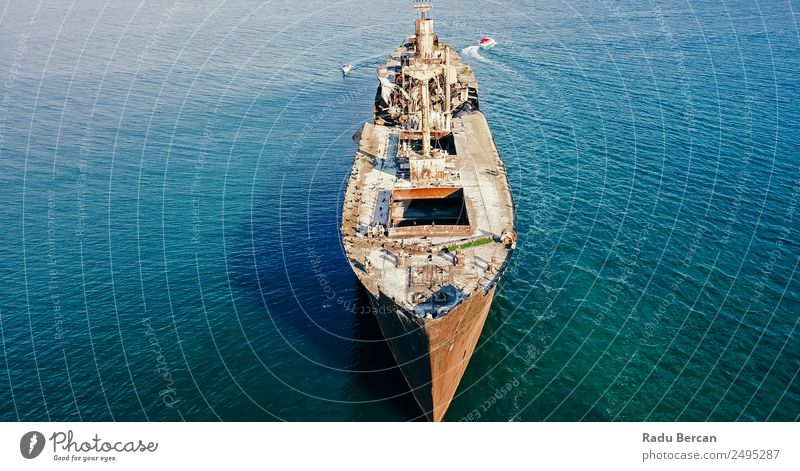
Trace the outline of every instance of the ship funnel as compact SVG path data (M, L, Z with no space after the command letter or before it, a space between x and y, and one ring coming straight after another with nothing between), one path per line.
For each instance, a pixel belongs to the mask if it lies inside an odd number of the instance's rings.
M419 12L419 16L416 21L416 45L417 57L424 60L432 58L434 46L434 27L433 20L427 16L432 7L429 2L415 1L414 8Z

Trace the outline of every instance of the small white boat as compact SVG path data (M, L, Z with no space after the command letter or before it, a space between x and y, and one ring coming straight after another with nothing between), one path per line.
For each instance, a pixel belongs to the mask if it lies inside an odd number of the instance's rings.
M346 63L341 66L341 69L344 75L349 75L352 70L353 66L352 63Z
M496 46L496 42L493 38L489 37L484 37L479 40L477 45L483 48L488 48Z

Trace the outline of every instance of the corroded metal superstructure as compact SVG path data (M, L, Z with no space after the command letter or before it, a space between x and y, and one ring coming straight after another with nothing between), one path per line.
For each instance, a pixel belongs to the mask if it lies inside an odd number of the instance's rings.
M416 34L391 54L389 61L378 70L379 87L376 96L373 122L364 124L353 138L359 144L345 196L341 233L345 251L354 272L367 291L383 334L425 417L438 422L444 417L477 343L499 281L508 264L516 242L514 206L504 166L497 151L487 121L478 108L478 86L473 72L451 47L439 41L429 14L430 6L417 1Z

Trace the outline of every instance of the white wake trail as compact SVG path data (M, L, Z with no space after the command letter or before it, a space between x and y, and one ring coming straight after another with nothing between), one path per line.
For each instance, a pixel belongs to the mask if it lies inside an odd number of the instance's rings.
M487 63L492 62L488 59L487 59L480 54L481 47L477 45L473 45L467 47L462 50L462 54L464 54L469 57L473 58L479 61Z

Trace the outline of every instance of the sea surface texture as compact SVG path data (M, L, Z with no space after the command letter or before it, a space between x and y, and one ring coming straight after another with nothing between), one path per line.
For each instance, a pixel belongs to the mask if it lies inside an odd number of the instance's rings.
M343 255L339 232L342 198L356 148L352 136L371 116L376 87L375 67L414 30L411 1L11 1L0 3L0 417L6 421L420 420L420 414ZM435 1L436 31L473 66L481 87L481 104L507 167L517 206L519 243L510 268L500 285L482 337L445 419L489 421L795 421L800 413L800 244L800 5L795 0L547 1ZM498 41L490 50L472 46L485 35ZM339 67L352 60L353 74L344 78Z

